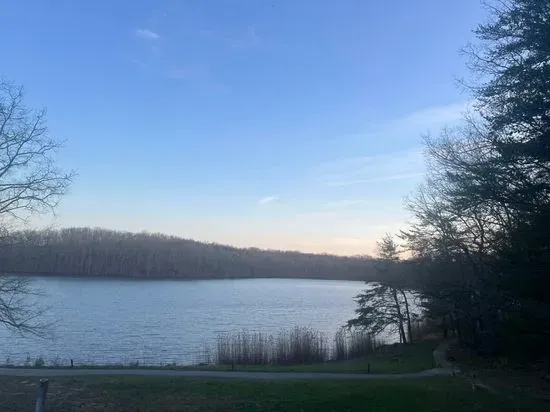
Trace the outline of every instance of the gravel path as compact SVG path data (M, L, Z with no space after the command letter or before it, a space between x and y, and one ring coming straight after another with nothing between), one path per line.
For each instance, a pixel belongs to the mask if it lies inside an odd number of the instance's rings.
M374 374L324 373L294 372L255 372L207 371L136 369L46 369L0 368L0 376L33 377L46 378L50 377L103 376L107 375L114 376L153 376L207 378L229 378L263 380L361 380L384 379L409 379L451 375L451 370L443 368L432 369L414 373L392 374L393 373Z

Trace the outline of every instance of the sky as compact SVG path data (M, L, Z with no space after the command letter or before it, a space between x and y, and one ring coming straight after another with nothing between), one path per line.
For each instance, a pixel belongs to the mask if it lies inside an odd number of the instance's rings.
M457 86L457 79L467 76L464 57L458 51L473 39L472 29L486 18L479 0L442 1L376 0L140 0L52 1L3 0L0 10L0 36L3 40L0 62L0 76L25 86L27 106L47 109L50 134L67 142L57 158L60 166L78 172L69 194L63 199L55 215L33 220L32 226L91 226L133 231L163 232L197 240L235 245L350 255L375 253L375 241L387 232L394 233L405 227L409 219L403 201L421 183L424 170L422 136L459 123L470 96Z

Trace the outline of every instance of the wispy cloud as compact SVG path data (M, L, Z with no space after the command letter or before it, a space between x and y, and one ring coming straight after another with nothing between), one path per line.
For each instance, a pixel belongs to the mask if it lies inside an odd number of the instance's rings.
M373 141L382 141L391 139L395 142L401 142L410 149L394 152L382 152L378 154L364 156L344 157L316 166L314 172L318 178L328 186L346 186L389 181L410 180L418 178L423 175L425 168L422 149L419 145L421 134L438 130L445 126L452 126L458 124L468 110L470 105L466 102L458 102L452 104L426 108L403 116L379 125L362 135L355 135L347 138L358 144L357 151L362 150L367 151L369 147L364 144ZM417 140L411 148L411 137Z
M149 29L145 28L141 29L137 29L135 32L136 37L146 40L156 40L160 39L160 35L157 33Z
M277 196L267 196L262 198L258 201L258 205L265 205L271 203L273 203L279 200L279 197Z
M329 186L347 186L351 185L396 180L409 179L418 177L422 175L424 171L424 163L421 149L416 148L411 150L406 151L386 153L372 156L346 158L340 159L320 165L316 169L320 176L320 179Z
M422 172L418 172L414 173L408 173L391 175L371 178L365 179L353 180L343 181L327 182L328 186L338 187L339 186L348 186L352 185L379 182L400 180L404 180L417 178L422 176L425 174Z
M450 104L436 107L426 108L402 117L396 121L396 126L419 127L423 128L456 123L461 120L471 106L471 102L458 102Z
M138 59L130 59L130 62L138 67L143 70L147 70L150 69L150 66L146 63Z
M340 141L345 140L346 142L358 144L380 139L402 140L410 143L412 139L416 138L417 143L422 134L441 130L442 127L456 125L461 122L465 114L470 110L472 106L471 102L462 101L440 106L430 107L424 108L417 111L400 116L396 118L373 125L362 133L356 133L352 135L338 136L334 138Z

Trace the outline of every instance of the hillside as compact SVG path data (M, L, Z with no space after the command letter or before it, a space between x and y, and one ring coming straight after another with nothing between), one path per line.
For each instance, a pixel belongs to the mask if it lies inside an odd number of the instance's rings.
M159 234L121 232L98 228L67 228L58 230L30 230L15 232L4 239L0 252L0 269L7 273L20 273L95 276L103 277L114 276L149 278L181 278L198 279L221 278L256 278L267 277L366 280L374 274L374 260L366 258L332 256L249 248L243 249L212 243L207 243Z

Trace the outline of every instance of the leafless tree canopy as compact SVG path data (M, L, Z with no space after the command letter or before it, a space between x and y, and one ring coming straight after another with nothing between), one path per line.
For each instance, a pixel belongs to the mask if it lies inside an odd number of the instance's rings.
M73 175L60 170L55 166L54 155L62 143L50 137L46 124L45 110L36 111L25 107L23 100L23 88L0 78L0 236L5 239L9 227L14 224L24 222L35 214L53 211L59 200L67 191ZM0 324L24 333L43 334L45 330L40 318L43 310L36 305L32 298L36 293L27 280L0 275ZM6 271L5 267L0 267L0 271Z
M50 137L46 124L45 110L35 111L27 108L23 102L23 89L8 82L0 80L0 214L2 218L9 217L20 219L25 219L32 214L53 210L62 196L66 193L72 178L72 174L63 172L56 167L53 156L62 143Z
M0 276L0 321L5 327L24 334L30 334L38 336L47 336L50 324L45 321L43 315L47 308L34 301L34 298L42 296L40 291L34 288L30 279L26 278L6 276Z

